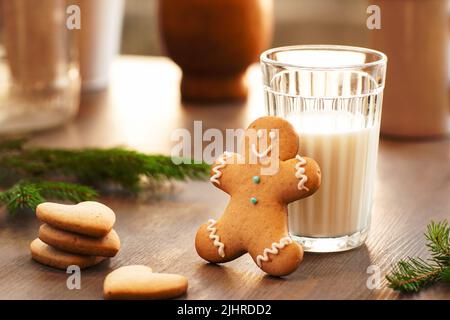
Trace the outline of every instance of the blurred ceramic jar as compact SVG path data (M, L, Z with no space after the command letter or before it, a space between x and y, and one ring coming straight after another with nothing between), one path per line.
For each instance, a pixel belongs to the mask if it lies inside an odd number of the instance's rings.
M249 65L258 60L259 56L267 47L271 40L273 19L273 0L159 0L159 17L160 31L163 43L168 54L181 68L183 73L181 84L181 92L183 100L199 102L217 102L229 100L244 100L247 96L246 71Z
M74 33L66 27L66 15L67 4L65 0L0 0L0 134L29 131L46 128L58 125L65 122L77 113L79 102L80 79L79 78L76 40Z
M389 136L406 137L433 137L447 135L449 128L449 116L447 82L448 84L447 65L448 20L447 0L375 0L370 3L378 5L381 10L381 30L371 30L373 47L387 54L389 62L386 87L384 92L383 113L381 128L382 133Z

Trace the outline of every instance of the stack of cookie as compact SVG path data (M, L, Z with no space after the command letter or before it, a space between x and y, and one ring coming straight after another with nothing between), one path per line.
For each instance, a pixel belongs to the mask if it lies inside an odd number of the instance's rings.
M100 203L91 201L87 201L74 205L66 205L48 202L40 204L36 210L36 215L44 224L40 226L38 238L32 241L30 248L33 259L43 264L56 268L66 270L69 265L77 265L81 269L95 265L109 257L115 256L120 248L120 240L117 234L113 229L115 221L115 214L110 208Z

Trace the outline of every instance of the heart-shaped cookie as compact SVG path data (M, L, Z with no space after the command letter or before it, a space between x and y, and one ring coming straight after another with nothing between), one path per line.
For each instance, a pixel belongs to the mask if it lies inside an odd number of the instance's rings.
M47 224L42 224L39 230L39 239L53 247L70 253L93 256L114 257L120 249L120 239L114 229L109 232L105 237L100 238L96 238L62 230L55 228Z
M33 259L38 262L45 265L55 268L65 270L71 265L75 265L82 269L93 266L101 262L107 258L102 257L81 255L79 255L62 251L52 247L46 244L37 238L31 242L30 247L31 254Z
M150 267L139 265L133 265L119 268L107 275L104 282L104 295L105 299L168 299L180 296L186 292L188 287L188 281L186 277L174 274L154 273Z
M94 237L104 237L110 232L115 222L115 213L108 207L98 202L91 201L87 201L72 205L60 204L48 202L37 205L36 214L39 219L56 228L81 234Z

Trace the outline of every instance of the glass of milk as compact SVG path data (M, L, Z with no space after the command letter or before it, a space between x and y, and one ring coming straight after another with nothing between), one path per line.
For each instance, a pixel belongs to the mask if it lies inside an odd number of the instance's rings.
M292 123L300 137L299 154L316 159L321 168L322 174L322 184L318 191L312 196L290 204L288 208L289 216L289 229L293 238L301 243L306 251L317 252L331 252L348 250L360 246L366 239L370 223L375 178L383 92L385 80L387 58L383 53L369 49L354 47L327 45L303 45L270 49L261 55L261 64L263 73L266 114L283 117Z

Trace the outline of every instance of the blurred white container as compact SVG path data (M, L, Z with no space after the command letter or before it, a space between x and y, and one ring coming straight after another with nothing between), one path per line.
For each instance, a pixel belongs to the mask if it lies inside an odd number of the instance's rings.
M80 50L80 72L82 80L82 90L100 90L106 88L109 82L110 68L112 61L119 51L125 0L78 0L81 10Z

